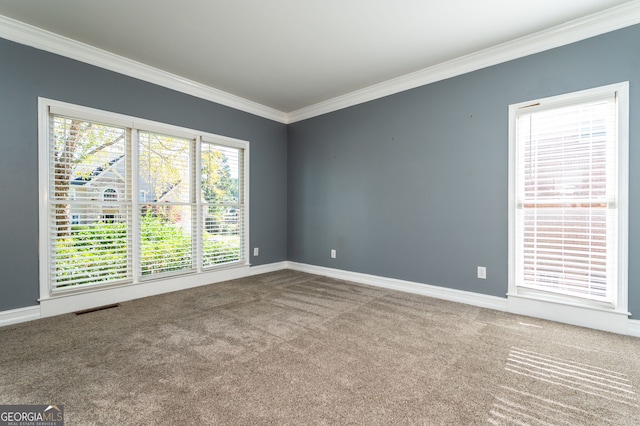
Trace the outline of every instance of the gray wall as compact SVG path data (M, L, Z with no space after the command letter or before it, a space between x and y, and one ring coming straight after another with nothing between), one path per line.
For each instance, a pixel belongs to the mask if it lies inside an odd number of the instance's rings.
M640 316L640 265L636 260L640 251L640 133L638 115L640 67L640 26L636 26L433 84L287 126L82 63L0 39L0 203L0 310L36 305L39 294L38 276L37 97L41 96L251 141L251 247L260 246L260 257L250 259L256 265L288 260L443 286L503 297L507 289L507 110L508 104L627 80L631 82L629 274L630 311ZM487 266L488 280L475 279L476 265ZM328 258L332 247L338 250L338 259Z
M260 257L251 257L252 265L263 264L286 260L287 164L286 126L210 102L59 56L0 39L0 204L0 311L35 305L39 296L38 271L38 199L37 100L39 96L195 129L250 141L250 183L251 247L260 246Z
M638 119L640 66L640 26L635 26L577 43L481 70L290 125L288 129L289 199L288 258L292 261L407 280L503 297L507 291L508 257L508 106L513 103L630 80L630 150L629 305L631 312L640 317L640 266L637 260L640 252L640 123ZM476 279L477 265L487 266L487 280ZM337 249L337 259L330 259L331 248Z

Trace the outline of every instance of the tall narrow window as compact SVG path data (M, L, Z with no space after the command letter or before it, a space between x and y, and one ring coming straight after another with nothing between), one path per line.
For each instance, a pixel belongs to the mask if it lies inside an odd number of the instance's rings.
M114 282L131 278L131 225L126 213L131 207L130 187L128 183L129 171L128 139L130 134L127 129L60 115L50 115L51 148L49 152L49 180L51 184L49 188L50 211L49 248L54 255L51 259L51 288L56 289L66 288L93 283Z
M150 275L168 272L195 269L192 239L193 235L193 168L192 164L193 154L193 140L179 138L147 132L139 132L139 170L138 187L150 193L150 199L140 204L141 248L141 265L142 275Z
M619 274L625 256L626 245L621 245L621 234L626 216L621 200L626 199L626 178L620 166L624 159L619 156L625 148L620 129L620 97L626 86L620 85L512 106L515 146L515 181L513 187L514 229L515 291L520 293L533 292L539 296L547 294L571 300L581 300L614 308L618 306L621 282Z
M203 267L209 267L239 260L243 251L244 221L245 209L242 201L244 192L243 175L243 150L239 148L224 146L204 141L201 145L201 198L203 202Z

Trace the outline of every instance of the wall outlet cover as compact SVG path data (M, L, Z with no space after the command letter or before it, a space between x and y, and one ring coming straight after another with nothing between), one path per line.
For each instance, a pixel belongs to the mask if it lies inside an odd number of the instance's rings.
M479 266L477 268L477 278L482 279L486 279L486 268L487 267Z

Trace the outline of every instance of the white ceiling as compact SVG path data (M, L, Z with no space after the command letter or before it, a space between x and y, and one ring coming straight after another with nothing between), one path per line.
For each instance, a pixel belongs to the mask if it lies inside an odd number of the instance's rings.
M286 113L294 111L465 55L556 26L628 2L621 0L270 0L0 0L0 14L87 44Z

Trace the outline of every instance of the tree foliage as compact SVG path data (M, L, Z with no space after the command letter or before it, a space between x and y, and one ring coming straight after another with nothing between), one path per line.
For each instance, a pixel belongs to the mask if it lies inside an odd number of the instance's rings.
M201 154L201 176L202 198L208 203L230 203L237 202L239 196L238 179L231 176L231 171L227 155L221 149L212 149L204 145Z
M141 188L146 188L152 197L147 201L170 201L191 202L191 181L190 177L192 165L192 141L148 132L139 132L139 174L138 181Z
M56 219L59 237L70 233L69 204L64 201L70 200L70 185L72 180L77 177L86 180L90 179L92 173L98 168L107 168L111 160L125 153L125 143L126 129L107 126L86 121L77 120L65 117L55 116L53 120L53 130L54 148L52 153L54 165L54 196L59 202L56 208Z
M64 287L71 278L77 284L97 283L127 278L126 267L130 256L127 239L127 227L125 223L98 222L90 225L74 225L68 238L57 240L56 277L57 287ZM141 218L141 275L147 275L188 269L192 267L193 258L191 237L168 218L148 210ZM240 260L240 237L222 238L206 236L203 242L203 267Z

